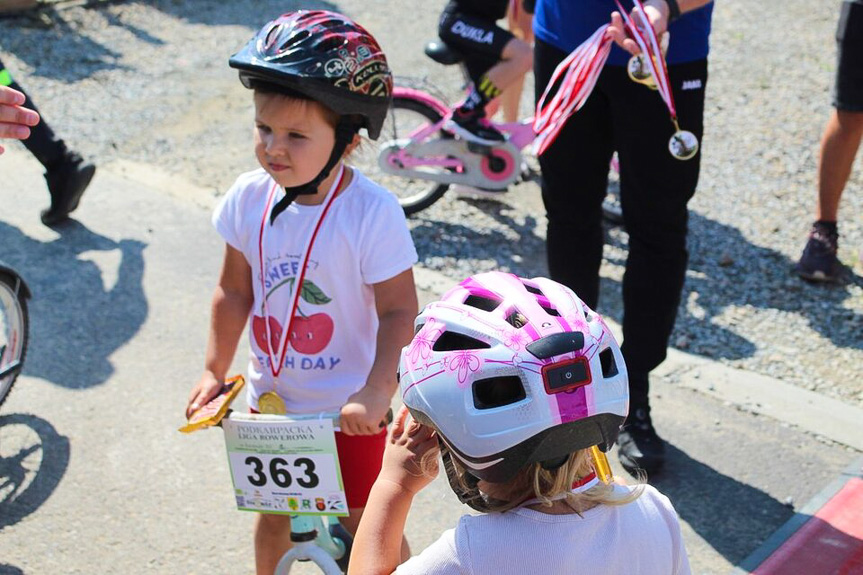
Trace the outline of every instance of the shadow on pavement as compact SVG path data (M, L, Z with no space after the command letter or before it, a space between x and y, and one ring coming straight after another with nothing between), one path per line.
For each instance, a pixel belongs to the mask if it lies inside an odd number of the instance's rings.
M129 68L122 64L123 54L88 36L87 25L93 25L99 15L103 20L100 26L123 28L140 41L152 46L163 46L167 42L142 29L123 20L123 5L142 4L188 22L217 26L244 26L256 31L268 20L282 13L301 8L338 10L338 5L329 2L267 1L224 2L217 0L182 2L170 0L93 3L88 9L91 16L84 23L70 22L65 9L56 9L49 4L41 10L42 16L33 11L3 18L7 23L3 28L3 50L13 54L32 67L31 75L49 78L68 83L74 83L104 70L124 70ZM51 45L51 58L44 58L44 50L33 50L32 45ZM26 89L28 82L23 74L19 81ZM245 4L248 8L243 10L241 4Z
M668 443L666 469L673 469L674 473L662 473L650 478L650 482L672 501L679 515L714 549L731 563L736 565L794 514L794 510L762 491L726 475L692 458L684 452Z
M711 358L740 359L755 354L755 344L710 320L724 314L728 308L748 306L797 314L806 319L811 327L839 347L863 349L863 315L846 305L851 293L849 286L863 284L863 279L850 273L847 283L838 285L815 285L804 282L790 272L795 262L777 251L752 244L737 229L691 212L689 244L690 259L672 344L682 335L688 338L687 352ZM513 232L518 239L500 231L479 231L457 222L424 219L422 213L412 218L412 233L420 250L420 261L423 265L446 272L444 262L467 258L489 261L488 268L511 272L527 277L547 274L545 241L536 231L538 222L529 215L521 224L507 214L513 207L504 203L472 199L466 201ZM620 282L603 276L599 306L603 313L620 323L623 317ZM627 233L611 226L606 231L605 261L622 267L626 264ZM691 313L686 304L690 297L696 298L697 312ZM704 334L707 325L710 329L706 337L694 338L693 333Z
M17 523L37 509L52 495L65 473L70 459L70 448L68 438L59 434L50 423L36 416L27 414L0 415L0 530ZM17 573L15 567L0 565L0 573Z
M195 2L178 2L169 0L152 1L140 2L180 19L190 22L212 25L239 25L246 26L253 30L257 30L269 20L281 14L299 9L315 9L339 11L339 6L335 3L318 0L314 1L289 0L285 1L271 0L252 0L225 2L221 0L199 0ZM243 5L247 5L247 9L242 9Z
M32 239L13 226L0 221L0 245L4 245L4 257L24 278L31 290L30 311L30 345L23 373L44 379L65 388L83 389L104 383L115 371L109 357L136 334L148 316L148 304L142 286L144 267L143 251L146 244L132 240L115 241L94 232L72 219L57 230L62 237L47 243ZM115 283L95 262L104 257L115 259L117 254L105 254L116 250L120 251Z

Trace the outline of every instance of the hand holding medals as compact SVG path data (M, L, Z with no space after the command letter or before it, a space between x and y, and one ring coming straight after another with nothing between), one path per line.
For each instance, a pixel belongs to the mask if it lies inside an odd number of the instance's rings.
M536 136L533 146L535 154L540 155L551 145L569 117L580 109L591 93L611 50L612 36L619 34L619 20L616 15L611 22L616 26L612 31L608 24L601 27L557 66L537 105L533 125ZM640 13L644 25L642 30L622 7L619 0L615 0L622 16L625 28L631 38L625 39L626 44L634 41L642 53L631 58L626 68L631 79L658 91L668 108L675 130L667 147L674 158L688 160L697 154L699 146L697 137L690 131L680 130L664 57L668 42L668 33L664 32L661 44L644 12L644 7L640 0L633 0Z
M621 5L619 0L615 0L629 34L641 50L641 54L632 57L627 67L630 77L636 82L645 84L659 92L669 111L670 118L675 128L675 132L669 141L668 148L673 157L680 160L688 160L695 156L699 147L698 139L693 133L680 128L678 120L664 56L664 49L660 48L655 32L647 19L641 0L633 0L637 6L644 25L639 27ZM667 42L665 34L662 39Z

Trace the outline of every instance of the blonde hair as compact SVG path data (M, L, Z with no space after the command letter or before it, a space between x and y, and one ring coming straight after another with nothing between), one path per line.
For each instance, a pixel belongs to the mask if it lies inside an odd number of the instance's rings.
M540 463L533 463L524 467L507 483L482 483L488 492L481 490L465 475L470 472L451 454L457 484L466 491L475 491L477 497L481 497L488 512L504 512L519 506L529 500L536 499L536 503L550 508L556 500L563 500L577 513L598 504L607 505L625 505L640 497L644 489L644 478L639 476L633 489L627 493L621 494L615 492L613 484L600 483L587 491L579 493L572 493L572 485L594 472L593 461L588 448L572 453L562 465L555 469L544 469ZM427 470L425 458L421 463L422 469Z

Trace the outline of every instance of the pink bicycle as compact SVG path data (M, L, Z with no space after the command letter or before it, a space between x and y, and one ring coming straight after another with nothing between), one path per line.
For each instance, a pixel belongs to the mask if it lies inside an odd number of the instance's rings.
M490 146L467 141L443 129L443 125L454 109L445 98L426 81L398 78L391 109L382 131L380 147L375 150L376 158L365 158L361 163L366 174L392 191L397 197L406 215L411 215L427 208L440 199L451 186L457 186L471 195L494 198L502 196L514 183L535 180L539 177L524 160L524 151L535 139L532 117L513 123L490 123L507 137L506 141ZM443 65L460 64L467 83L468 78L461 54L439 41L431 41L425 47L426 56ZM603 214L611 223L621 223L622 217L617 191L617 178L610 179L608 196L603 205ZM617 172L616 157L611 166L613 175Z
M362 162L365 173L395 193L406 214L411 215L431 206L453 185L463 186L485 195L503 194L514 183L532 178L534 174L524 163L523 150L535 139L532 117L516 123L493 124L497 129L507 135L507 141L491 146L473 143L458 137L441 128L453 109L443 97L421 82L398 79L389 116L383 127L375 165L373 161ZM461 55L440 42L429 42L424 52L439 64L450 65L461 63Z

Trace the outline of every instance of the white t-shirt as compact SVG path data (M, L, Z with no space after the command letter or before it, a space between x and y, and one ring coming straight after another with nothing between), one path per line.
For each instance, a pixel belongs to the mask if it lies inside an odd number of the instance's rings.
M491 575L530 574L555 575L574 574L633 575L688 575L690 570L677 515L668 499L651 486L646 486L642 495L634 501L623 506L599 505L582 514L552 515L522 507L508 512L461 517L457 527L446 531L435 543L397 568L396 574L448 575L455 574ZM616 486L617 493L624 493L632 487Z
M276 382L278 394L285 400L288 412L307 413L338 410L350 396L365 384L375 356L378 322L372 285L392 278L410 268L418 259L402 210L394 196L353 169L352 181L335 199L321 226L310 255L302 293L282 369ZM229 245L243 253L252 270L254 302L250 317L250 356L247 398L250 406L257 409L260 394L275 389L267 348L258 344L267 341L263 309L263 291L267 292L269 316L279 323L278 329L287 331L287 317L303 251L323 205L306 206L293 203L270 225L267 218L264 245L266 266L265 285L261 283L260 232L268 197L275 183L263 168L241 175L220 202L213 215L213 225ZM284 190L278 187L273 203L284 196Z

